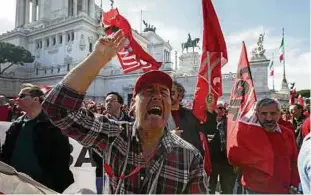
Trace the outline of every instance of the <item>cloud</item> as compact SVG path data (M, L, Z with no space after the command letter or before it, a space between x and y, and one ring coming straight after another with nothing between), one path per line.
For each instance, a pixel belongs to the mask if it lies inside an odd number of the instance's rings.
M261 33L265 33L264 42L264 47L266 50L265 54L268 59L272 59L272 55L274 54L275 74L275 89L280 89L283 76L283 67L278 60L279 55L279 51L278 51L282 38L277 29L266 28L262 24L242 31L229 33L225 37L227 48L229 61L222 70L223 73L236 72L238 63L240 56L242 44L242 41L245 41L249 59L250 59L252 55L251 52L257 45L258 38ZM286 47L285 53L286 63L286 75L288 83L291 82L296 82L297 89L310 89L310 71L311 65L309 60L310 58L310 53L309 49L306 49L306 41L296 37L287 36L285 37ZM155 24L159 25L159 29L157 33L166 40L169 40L174 49L181 53L181 43L185 41L188 33L188 29L166 24L164 23L158 22ZM200 29L191 29L196 32L194 37L200 37L202 41ZM269 77L269 86L272 90L272 77Z
M15 4L16 6L15 0L11 0L9 1L5 1L5 5L1 5L0 8L0 34L1 34L8 31L13 29L15 25Z
M273 33L276 29L269 29L262 26L258 26L239 32L230 34L225 37L228 49L228 55L229 60L228 64L224 67L223 72L236 72L238 62L240 55L242 43L243 39L246 43L249 60L251 57L251 52L256 46L257 41L260 33L266 32L265 33L264 41L263 45L266 50L265 54L268 59L272 59L274 53L275 77L275 88L280 89L283 76L283 65L278 61L279 54L278 50L281 42L282 37ZM288 82L296 82L297 89L310 89L310 71L311 65L309 60L310 58L310 52L308 49L304 49L306 44L305 41L296 37L287 36L285 37L286 47L285 53L286 67L286 76ZM269 77L269 85L272 89L272 77Z

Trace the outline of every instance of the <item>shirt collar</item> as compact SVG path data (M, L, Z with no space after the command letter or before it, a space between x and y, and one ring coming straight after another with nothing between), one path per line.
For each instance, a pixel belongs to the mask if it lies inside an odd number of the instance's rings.
M111 119L118 121L122 121L124 117L124 114L121 110L120 115L119 117L114 116L110 114L107 114L107 116L110 120Z
M174 144L174 139L172 133L165 127L162 137L160 139L160 145L161 149L164 149L167 153L171 152ZM141 142L140 141L139 137L137 133L137 127L136 129L137 124L136 121L135 121L132 127L132 139L136 139L137 142Z

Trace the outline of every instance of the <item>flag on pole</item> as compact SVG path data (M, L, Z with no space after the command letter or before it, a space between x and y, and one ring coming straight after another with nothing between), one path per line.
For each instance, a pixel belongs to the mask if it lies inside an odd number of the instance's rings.
M270 59L269 68L269 74L270 76L274 76L274 63L273 58L271 61Z
M301 97L301 93L298 97L298 104L300 104L303 108L304 106L304 101L302 95Z
M227 156L230 164L242 168L247 167L251 167L261 171L271 176L273 173L273 159L274 157L269 139L259 123L255 118L255 107L257 99L252 78L251 71L244 42L243 42L241 55L236 76L231 93L229 103L229 110L227 118Z
M284 38L283 36L281 43L280 48L279 46L279 51L280 55L279 58L280 62L284 61L285 58L284 53L285 47L284 42Z
M157 70L161 67L162 63L157 61L142 48L139 44L134 38L132 34L132 29L129 23L123 16L119 14L118 9L112 9L104 14L103 12L102 22L104 26L106 35L110 35L120 29L122 30L127 40L126 41L123 48L119 51L117 55L120 62L122 68L125 74L134 71L141 69L145 72L153 70Z
M222 96L222 80L221 67L227 63L227 50L226 45L219 22L211 0L202 0L203 18L203 35L202 52L200 68L198 73L196 89L194 93L193 113L200 122L206 122L207 118L207 111L209 104L215 109L218 97Z

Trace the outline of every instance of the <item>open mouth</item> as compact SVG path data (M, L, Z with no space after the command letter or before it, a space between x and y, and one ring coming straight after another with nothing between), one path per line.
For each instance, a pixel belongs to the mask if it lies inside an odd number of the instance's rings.
M148 111L148 115L154 115L161 116L162 115L162 111L161 107L155 106L151 107L150 107Z

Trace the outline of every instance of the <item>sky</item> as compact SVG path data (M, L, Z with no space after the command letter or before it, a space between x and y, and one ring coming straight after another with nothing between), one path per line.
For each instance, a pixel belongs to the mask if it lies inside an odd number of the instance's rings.
M250 57L250 53L256 46L258 38L261 33L265 33L264 41L263 45L266 50L265 54L268 59L272 58L274 52L275 66L275 89L280 90L283 70L282 65L278 60L278 49L280 45L282 37L282 28L285 28L285 46L286 74L288 82L295 82L298 90L303 89L310 89L310 71L311 67L310 58L310 0L301 0L297 1L291 0L213 0L214 7L218 16L227 46L228 56L228 62L222 69L222 73L236 72L241 50L242 42L244 40ZM141 18L157 28L156 32L165 40L170 42L174 49L181 55L181 43L187 40L188 33L191 33L192 38L202 38L202 0L115 0L114 7L117 7L122 15L127 18L134 29L140 31ZM15 8L16 0L0 0L0 34L14 28L15 18ZM110 9L110 0L102 0L104 10L107 11ZM272 88L272 77L269 77L269 87ZM101 0L94 0L99 6ZM174 52L172 52L172 58L174 58Z

